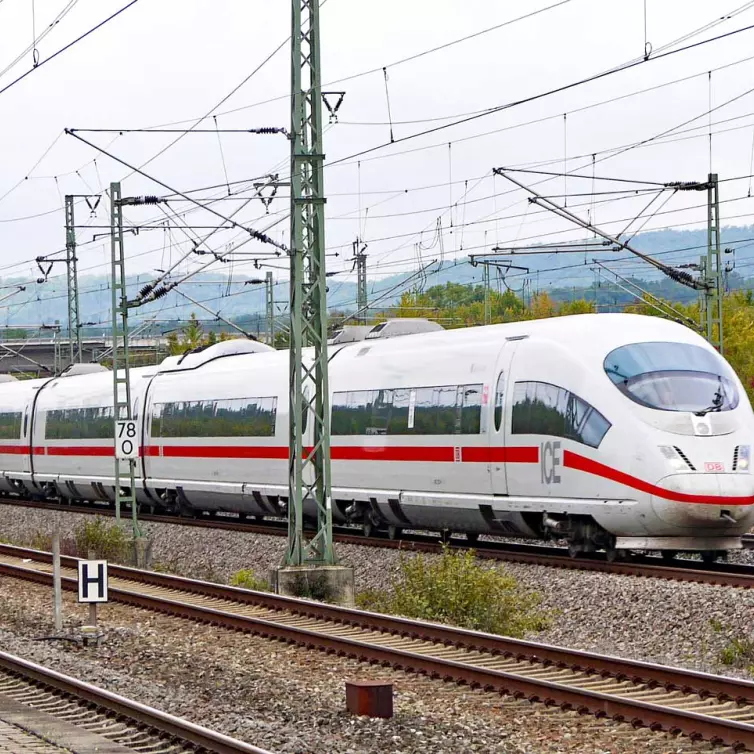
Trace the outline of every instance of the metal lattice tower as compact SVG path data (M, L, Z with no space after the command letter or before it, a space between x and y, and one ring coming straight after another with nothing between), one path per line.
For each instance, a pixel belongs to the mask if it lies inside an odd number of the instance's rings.
M705 285L701 298L702 303L701 307L702 325L705 331L707 340L723 355L723 266L721 257L720 236L719 195L718 174L709 174L707 186L708 198L708 242L706 259L703 259L702 275Z
M268 342L273 348L275 343L274 324L274 290L273 275L272 271L267 271L265 280L266 288L266 310L267 330Z
M286 565L329 565L335 562L332 535L330 460L330 420L328 384L326 284L325 264L322 114L320 63L319 0L292 0L291 176L290 329L288 545ZM307 542L304 537L303 507L305 499L316 503L317 522L314 537ZM304 346L312 346L312 352L304 354ZM306 428L312 439L305 443Z
M126 288L125 262L123 247L123 221L121 187L119 182L110 183L111 215L111 276L112 298L112 365L114 394L114 423L120 420L133 420L133 413L130 385L128 331L128 304ZM139 536L135 487L135 459L120 460L115 452L114 457L114 468L116 520L120 521L121 505L126 503L131 505L134 538Z
M367 289L367 255L360 246L360 241L358 237L354 244L354 256L357 275L357 310L359 313L359 319L363 324L367 323L368 296Z
M484 324L487 325L491 324L490 277L490 264L483 264L483 275L484 297Z
M74 206L74 195L65 195L66 254L69 345L69 363L73 364L82 361L82 348L77 268Z

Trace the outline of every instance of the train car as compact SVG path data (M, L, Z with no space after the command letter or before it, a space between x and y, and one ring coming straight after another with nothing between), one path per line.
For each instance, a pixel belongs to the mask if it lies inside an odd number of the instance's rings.
M30 431L33 401L37 391L47 380L43 379L19 380L11 376L4 376L0 383L0 492L9 493L28 494L33 488L31 468L31 457Z
M725 360L699 336L681 325L655 318L621 314L593 314L447 331L425 331L393 337L410 327L378 326L363 339L332 346L330 362L333 510L335 521L361 524L367 532L382 528L394 535L407 528L523 537L567 539L572 554L604 548L613 557L632 550L699 551L708 559L741 545L740 536L754 524L754 480L749 471L754 415L741 383ZM287 502L288 354L255 342L235 340L131 372L142 447L137 495L141 503L183 513L224 510L257 517L285 515ZM27 390L0 383L0 408L14 401L3 393L17 390L31 416L30 480L15 472L19 459L0 461L14 466L2 472L7 490L22 485L67 498L113 499L112 424L112 374L104 373L61 378ZM97 437L71 437L74 432L89 434L89 420Z
M18 383L31 387L25 394L23 437L28 446L28 473L21 480L27 493L50 498L102 501L115 500L113 450L114 422L112 372L98 365L77 364L59 377ZM131 384L134 415L140 416L145 384L142 378L149 369L131 369ZM0 390L0 401L4 401L4 390ZM4 472L13 481L14 475Z

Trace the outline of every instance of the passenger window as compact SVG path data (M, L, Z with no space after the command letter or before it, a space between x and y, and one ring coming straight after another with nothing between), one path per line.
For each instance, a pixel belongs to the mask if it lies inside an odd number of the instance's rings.
M498 432L501 430L503 413L504 399L505 372L501 372L498 378L497 382L495 398L495 428Z
M534 434L554 436L573 440L592 447L598 447L611 425L606 418L584 400L563 388L541 382L516 382L514 389L511 428L512 434Z
M481 430L481 398L483 385L479 384L387 389L344 392L333 393L331 431L333 435L448 435L479 434Z
M258 398L241 398L183 402L159 403L153 404L152 411L151 433L153 437L262 437L273 436L275 431L277 397L262 397Z

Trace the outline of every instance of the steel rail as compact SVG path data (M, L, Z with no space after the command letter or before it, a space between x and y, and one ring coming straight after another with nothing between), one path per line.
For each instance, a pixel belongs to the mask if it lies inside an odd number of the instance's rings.
M565 569L590 571L739 588L754 588L754 566L727 563L703 564L697 561L683 560L660 564L655 557L637 557L634 561L611 562L599 557L583 557L573 558L565 554L564 548L538 545L487 542L480 545L451 540L447 543L453 548L472 548L479 558ZM187 518L139 513L141 521L254 533L272 536L287 536L286 525L249 523L218 518ZM398 540L385 537L367 537L335 529L335 540L339 543L432 553L440 553L443 545L439 538L419 535L405 535ZM40 501L29 501L4 498L0 503L18 506L93 515L115 516L113 510L103 507L72 506ZM754 535L743 535L744 543L754 548Z
M169 735L192 746L216 754L272 754L266 750L231 738L222 734L98 687L13 655L0 651L0 669L38 684L59 693L91 704L144 726Z
M366 611L356 610L336 605L229 586L162 573L109 564L109 576L171 590L182 591L222 600L260 606L277 611L286 611L298 615L433 641L442 644L481 650L495 654L596 673L605 673L618 678L626 678L638 683L658 684L670 689L699 694L708 693L720 698L754 704L754 682L643 662L485 633L450 626ZM50 553L0 544L0 554L52 564ZM61 555L61 566L76 570L78 559ZM0 573L5 566L0 562Z
M352 609L116 566L112 566L110 589L110 598L127 604L345 656L519 697L644 726L754 750L754 724L683 708L704 706L711 698L728 705L720 714L744 715L754 720L754 682L568 649ZM403 637L446 647L456 647L463 653L483 653L498 662L517 661L538 665L537 676L492 667L438 655L415 643L418 652L408 650ZM17 561L22 556L45 566L46 570L0 562L0 573L50 584L49 554L1 545L1 552ZM599 688L586 688L552 680L560 671L586 674L588 683ZM658 704L650 698L655 693L676 692L685 697L679 706ZM139 591L139 585L173 591L169 596ZM623 681L637 687L630 692L649 699L621 695ZM372 634L368 641L352 637L352 626ZM390 647L373 636L378 631L387 642L400 638L399 647ZM63 576L64 588L76 590L76 578ZM599 689L605 678L619 692L608 693ZM338 635L332 624L347 626L349 635ZM206 605L197 603L196 594L213 601ZM263 610L261 615L248 614L251 605ZM63 565L68 569L77 559L63 558ZM179 599L181 592L194 595L193 601ZM319 629L312 628L312 620L323 622ZM218 607L217 599L226 601L227 606Z

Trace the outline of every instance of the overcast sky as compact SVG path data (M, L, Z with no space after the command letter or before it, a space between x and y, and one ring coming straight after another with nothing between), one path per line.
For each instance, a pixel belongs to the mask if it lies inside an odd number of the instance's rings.
M579 238L566 223L529 206L523 194L492 174L492 167L548 163L543 169L592 172L590 155L596 154L595 174L652 181L704 180L710 168L708 108L719 106L754 86L754 29L616 74L595 82L333 165L326 170L327 238L330 270L350 268L351 243L358 234L367 242L372 275L403 271L443 254L446 260L503 243ZM143 128L178 122L184 128L212 110L201 128L289 127L290 61L287 45L218 109L211 110L290 35L290 7L281 0L141 0L115 20L0 95L0 276L33 274L33 257L52 253L64 246L62 195L99 192L113 180L124 179L124 195L169 193L93 149L62 133L65 128ZM326 160L333 162L391 140L383 66L396 140L466 115L556 88L644 55L644 0L575 0L467 41L404 63L400 60L554 4L559 0L506 3L483 0L382 0L326 0L321 13L323 79L329 89L346 91L337 124L328 125L325 137ZM275 173L286 179L289 144L283 136L188 134L144 169L172 187L183 191ZM32 66L33 26L39 37L60 13L69 11L37 45L41 61L125 4L123 0L0 0L0 57L0 89ZM744 0L647 0L647 37L655 51L741 7L741 12L676 47L754 24L754 12ZM723 179L750 174L754 123L754 93L713 112L712 167ZM555 179L537 186L560 203L567 189L569 204L615 233L649 201L648 195L609 203L573 194L591 192L592 181ZM127 239L130 272L148 273L178 259L187 247L187 235L210 231L148 231ZM141 165L176 138L177 134L80 134L130 163ZM256 198L237 215L245 223L288 243L287 190L282 187L268 210ZM750 224L754 211L749 179L722 184L723 222L735 225ZM663 211L695 207L650 219L646 229L706 222L703 194L674 195ZM94 229L79 229L81 274L107 272L109 245L91 242ZM234 275L252 273L249 254L269 254L270 248L249 242L236 257ZM109 222L105 200L93 217L84 203L77 205L77 223L104 226ZM151 207L125 209L130 223L166 218L162 211ZM219 252L244 236L236 231L216 234L208 245ZM670 136L613 157L609 151L649 139L671 128ZM195 210L184 217L189 225L216 225L217 217ZM683 78L688 80L577 112L581 108ZM240 206L239 201L220 201L212 206L225 214ZM168 210L183 213L191 205L175 200ZM595 182L596 192L627 187ZM185 271L206 260L193 257L180 268ZM223 187L197 196L223 197ZM532 185L542 177L517 175ZM433 235L440 221L442 243ZM376 72L337 82L374 68Z

